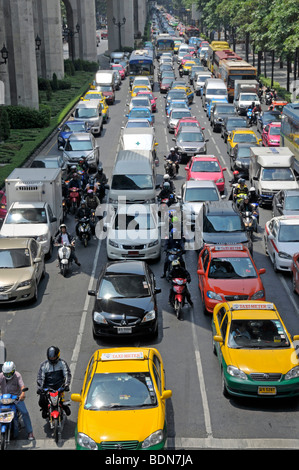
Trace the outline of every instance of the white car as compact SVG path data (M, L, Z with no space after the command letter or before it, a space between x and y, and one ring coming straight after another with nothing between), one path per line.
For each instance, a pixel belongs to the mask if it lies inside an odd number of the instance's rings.
M222 198L214 181L207 181L191 180L184 183L181 188L181 194L179 197L183 218L183 223L190 223L194 224L197 216L203 204L207 201L220 201Z
M280 216L273 218L267 222L266 221L264 236L264 244L266 253L268 254L272 262L275 271L291 271L292 260L293 254L299 251L299 216Z
M128 108L128 112L130 112L132 108L139 107L139 106L144 107L148 107L150 111L151 112L152 112L152 108L150 100L147 96L139 97L141 96L132 97L130 103L127 103Z
M161 239L160 226L157 209L156 205L149 205L134 204L130 205L121 205L115 212L111 210L111 216L108 215L108 222L104 224L103 229L106 234L107 257L112 260L121 259L159 259L161 250Z

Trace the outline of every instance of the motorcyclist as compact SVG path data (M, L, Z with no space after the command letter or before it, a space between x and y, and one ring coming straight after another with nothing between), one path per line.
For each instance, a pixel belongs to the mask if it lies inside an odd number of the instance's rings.
M169 174L164 174L163 179L162 186L161 184L161 189L163 188L163 184L166 182L169 182L171 190L174 194L175 190L175 186L172 180L171 179Z
M79 173L73 173L73 174L68 184L68 189L75 187L78 189L81 189L82 187L82 182L78 174Z
M48 415L48 404L45 389L49 388L53 390L58 390L62 387L65 391L69 391L69 387L71 380L71 371L66 361L60 358L60 351L58 347L54 346L50 346L47 350L47 360L41 363L37 377L37 393L40 395L39 400L39 405L41 408L43 418L46 419ZM71 412L69 406L62 403L63 408L67 416L69 416Z
M95 178L96 182L98 186L98 196L100 200L101 204L102 202L102 201L105 196L105 186L108 182L108 179L103 171L103 169L102 165L99 165L97 171Z
M246 212L249 212L257 216L258 214L256 210L253 207L249 199L249 195L247 194L245 195L244 195L243 199L239 206L239 209L242 215L245 215ZM257 221L256 217L253 217L253 225L255 232L257 229Z
M92 219L92 215L91 210L87 205L85 200L82 200L79 208L76 213L75 218L77 220L76 229L76 235L79 236L79 232L80 220L84 218L84 217L88 218L93 236L95 232L95 228L94 224L91 219Z
M178 175L179 167L180 157L176 152L175 148L173 146L170 150L170 152L167 158L169 160L176 164L176 172Z
M59 233L55 239L55 244L63 245L65 243L69 246L71 247L71 259L73 259L78 266L81 266L80 262L79 262L75 252L74 240L72 236L67 230L67 228L65 224L61 224L59 228L60 232ZM58 261L57 266L59 266L59 255L58 257Z
M259 198L254 187L250 187L249 192L249 201L252 203L257 203L259 202Z
M245 182L245 179L243 178L239 178L238 183L234 190L234 200L237 204L241 201L240 196L242 194L248 194L248 188Z
M98 206L99 204L100 206L100 201L93 189L93 187L89 187L91 188L87 191L87 195L85 200L86 202L87 207L92 211L95 211Z
M170 280L177 278L186 279L189 284L191 282L191 278L190 274L186 269L186 268L182 266L180 260L176 260L171 263L171 268L168 277L169 281ZM192 302L190 293L186 285L186 292L185 290L186 298L191 307L193 307L193 302ZM174 299L174 292L172 286L169 293L169 302L172 306Z
M177 228L172 228L170 231L170 237L165 241L164 250L166 253L166 255L164 264L163 273L160 278L165 278L170 262L168 255L168 252L174 249L176 249L180 250L181 254L183 254L185 246L185 242L183 238L177 236L178 231ZM182 258L181 259L182 266L186 266Z
M170 183L167 181L166 180L163 184L163 186L158 196L158 200L160 200L160 201L164 199L170 198L170 197L173 193L171 189Z
M31 420L27 408L25 404L25 391L22 390L25 388L22 376L16 369L14 362L10 361L6 361L2 367L2 371L0 374L0 389L2 394L13 394L18 396L19 398L15 405L17 409L22 415L25 427L28 434L28 440L35 440L33 433ZM13 429L14 433L13 437L16 438L18 434L18 415L16 414L14 418L14 422Z

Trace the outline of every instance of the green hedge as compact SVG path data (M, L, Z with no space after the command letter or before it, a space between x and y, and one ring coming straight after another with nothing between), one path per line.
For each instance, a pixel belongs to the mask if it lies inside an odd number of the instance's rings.
M7 112L11 130L12 129L18 129L41 128L46 127L50 125L51 119L51 110L49 106L44 105L40 105L40 109L39 111L32 108L21 106L4 106L4 108Z

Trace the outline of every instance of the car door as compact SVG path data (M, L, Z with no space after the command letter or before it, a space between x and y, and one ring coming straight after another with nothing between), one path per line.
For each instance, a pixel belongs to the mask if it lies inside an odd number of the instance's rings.
M223 343L216 342L214 343L216 354L218 358L220 365L222 364L222 350L226 335L227 328L228 322L228 316L226 310L227 309L223 306L218 310L217 314L213 316L214 323L213 328L213 334L217 335L221 335L223 339Z
M208 272L208 268L210 260L210 254L208 250L209 249L204 249L201 254L199 258L199 262L198 269L204 271L204 274L199 274L199 287L202 295L202 299L204 298L204 294L206 285L206 277Z
M38 244L34 239L32 239L30 245L30 249L32 262L34 262L34 260L38 258L42 258L41 253L41 248ZM38 284L42 275L43 270L42 261L33 264L34 270L34 277L37 284Z
M269 125L265 126L265 127L262 132L262 144L265 146L269 145L268 144L268 139Z

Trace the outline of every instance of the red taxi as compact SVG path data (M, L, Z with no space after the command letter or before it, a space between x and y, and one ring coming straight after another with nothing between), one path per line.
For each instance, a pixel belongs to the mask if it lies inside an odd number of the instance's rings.
M157 108L156 104L157 96L156 98L150 90L144 90L139 92L138 92L136 96L141 96L145 95L149 97L151 105L152 112L156 112Z
M281 122L274 122L267 124L264 128L262 134L262 145L265 146L271 147L276 146L280 146L280 140Z
M112 64L111 66L112 70L117 70L119 73L122 81L123 80L124 80L126 75L125 72L125 71L124 67L120 64Z
M264 268L258 270L255 265L248 249L243 244L236 244L234 245L205 245L199 255L197 271L199 280L199 288L201 292L204 313L212 313L215 306L220 302L239 300L265 300L265 291L260 276L266 272Z
M211 155L205 155L201 156L193 156L185 168L186 172L186 180L205 180L214 181L220 193L222 194L224 193L225 185L224 171L226 171L226 168L221 166L218 160L215 156Z
M176 137L178 133L182 126L188 126L201 128L203 131L206 128L200 126L200 124L196 117L184 117L180 119L179 119L177 124L174 130L174 137Z
M6 196L4 192L5 191L0 191L0 220L4 220L5 216L6 218L7 210L7 205Z

